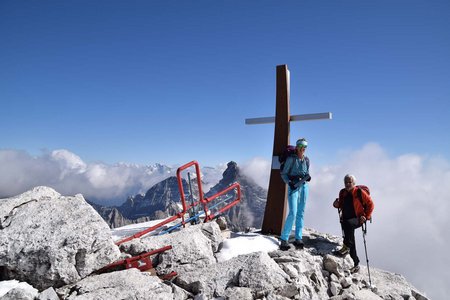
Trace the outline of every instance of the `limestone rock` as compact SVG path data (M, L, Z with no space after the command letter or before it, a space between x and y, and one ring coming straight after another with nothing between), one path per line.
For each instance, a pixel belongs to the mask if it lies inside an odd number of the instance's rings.
M99 300L122 299L128 299L145 300L149 299L170 300L174 299L172 288L162 282L158 277L154 276L147 272L141 272L136 269L126 269L128 270L119 271L97 275L90 276L80 281L75 284L66 286L57 290L58 294L64 299L69 300L85 300L94 299Z
M119 255L119 250L112 240L109 227L92 207L88 205L81 195L71 196L62 196L53 189L46 187L37 187L18 196L0 200L0 266L2 279L16 279L27 282L41 290L52 286L56 287L75 282L87 276L92 272L114 261Z
M228 226L227 222L225 217L221 216L216 219L216 222L219 226L220 230L226 230Z
M38 292L32 292L30 289L14 288L10 290L2 297L1 296L1 300L19 300L17 299L24 300L34 300L35 298L38 294Z
M37 300L59 300L59 298L55 290L51 287L41 292L38 297Z
M190 226L180 231L159 236L151 236L133 240L120 246L122 250L131 254L136 255L163 247L169 245L173 247L172 249L160 254L157 263L156 269L159 274L166 274L174 271L180 274L192 271L216 263L216 260L214 256L213 249L218 246L218 241L222 241L221 233L217 224L213 222L209 223ZM208 237L204 234L207 232ZM214 244L210 241L214 240Z
M224 295L227 300L253 300L252 289L244 287L232 287L225 290L225 295Z
M357 299L374 300L379 300L384 299L379 296L375 294L372 291L365 289L361 290L360 290L354 293L355 298Z
M288 282L288 275L284 273L281 269L266 253L260 252L250 254L237 256L227 261L212 265L207 268L196 270L192 272L183 274L176 278L176 284L195 294L201 293L209 297L220 297L225 295L225 290L233 286L238 287L246 287L252 289L255 293L268 291L280 288Z
M223 238L219 224L215 222L207 222L209 223L204 223L200 225L201 230L202 232L211 242L212 249L215 254L220 248L223 241Z
M413 297L413 290L416 295L416 290L410 285L402 275L392 273L380 270L375 268L371 268L370 270L372 277L372 282L377 288L376 294L384 299L408 299L409 297ZM425 299L428 299L424 296L421 296Z

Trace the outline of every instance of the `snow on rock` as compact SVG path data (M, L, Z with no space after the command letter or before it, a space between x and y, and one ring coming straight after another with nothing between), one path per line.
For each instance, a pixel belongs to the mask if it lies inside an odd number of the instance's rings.
M82 195L70 196L62 196L53 189L46 187L38 187L17 196L0 200L0 279L16 279L27 282L41 290L51 287L57 287L76 282L87 276L94 271L116 260L120 254L118 247L114 244L108 226L93 208L87 204Z
M6 281L1 281L0 290L0 299L4 300L7 299L18 299L16 298L10 298L15 294L16 294L18 290L20 290L29 295L33 295L32 299L38 294L38 290L33 287L27 283L25 282L20 282L16 280L4 280ZM13 291L15 292L10 292Z
M249 233L251 234L232 234L236 237L224 240L222 248L220 252L216 254L217 260L220 262L228 260L234 257L239 255L246 254L263 250L263 251L268 252L276 250L279 248L278 241L276 238L259 234Z
M147 272L141 272L136 269L126 269L128 270L119 271L97 275L90 276L74 284L63 287L57 290L62 299L71 300L84 300L93 299L100 300L123 299L129 299L144 300L149 299L170 300L174 299L171 287L163 283L158 277L154 276Z

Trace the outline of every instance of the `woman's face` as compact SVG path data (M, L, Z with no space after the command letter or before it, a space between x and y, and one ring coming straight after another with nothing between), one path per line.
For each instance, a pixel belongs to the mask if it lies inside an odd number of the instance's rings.
M304 156L304 154L306 150L307 146L297 146L297 149L299 156Z

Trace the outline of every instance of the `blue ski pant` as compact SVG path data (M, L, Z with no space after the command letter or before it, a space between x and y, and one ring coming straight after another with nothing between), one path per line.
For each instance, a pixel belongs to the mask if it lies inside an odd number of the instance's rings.
M292 192L290 186L288 189L288 203L289 211L281 235L281 239L285 241L289 241L289 236L291 232L294 221L295 219L295 240L302 240L302 231L304 223L304 212L309 191L309 188L307 182L300 187Z

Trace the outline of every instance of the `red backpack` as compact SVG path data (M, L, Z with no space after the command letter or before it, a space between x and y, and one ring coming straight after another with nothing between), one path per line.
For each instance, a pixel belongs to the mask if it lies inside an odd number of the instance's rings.
M362 199L362 194L361 190L364 190L369 196L370 194L370 189L365 185L356 185L355 187L357 190L357 196L362 206L365 207L363 202ZM339 196L341 197L342 195L341 193L347 190L343 189L342 189Z

